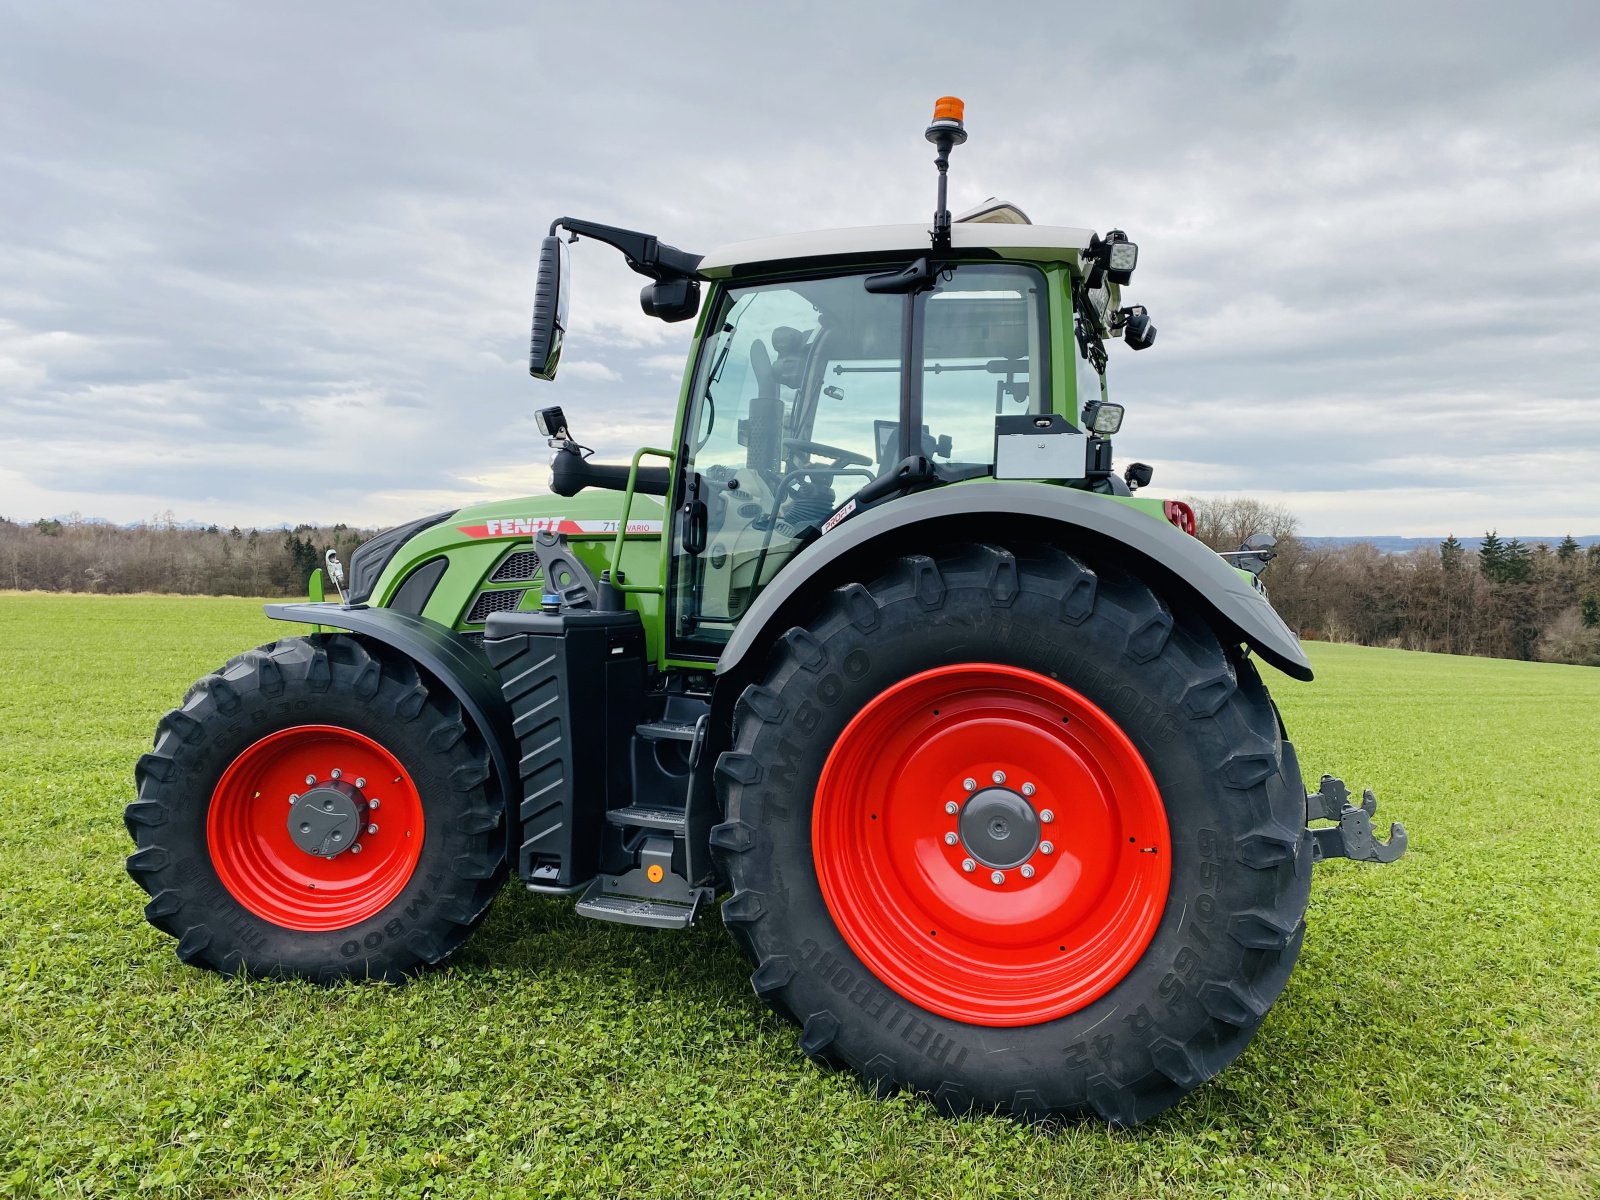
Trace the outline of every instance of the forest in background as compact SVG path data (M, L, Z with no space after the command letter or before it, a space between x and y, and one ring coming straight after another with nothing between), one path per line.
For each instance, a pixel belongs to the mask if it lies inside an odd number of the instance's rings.
M1215 550L1234 551L1251 535L1267 532L1277 540L1276 554L1262 578L1283 619L1307 639L1448 653L1600 666L1600 543L1583 547L1569 536L1552 545L1486 534L1479 550L1465 549L1453 534L1435 545L1387 555L1368 543L1320 547L1298 537L1298 520L1288 508L1246 498L1192 499L1199 537ZM0 518L0 587L24 590L125 593L144 592L257 596L303 596L308 576L331 546L343 560L374 531L340 525L268 530L183 526L167 514L133 527L70 519L19 523Z

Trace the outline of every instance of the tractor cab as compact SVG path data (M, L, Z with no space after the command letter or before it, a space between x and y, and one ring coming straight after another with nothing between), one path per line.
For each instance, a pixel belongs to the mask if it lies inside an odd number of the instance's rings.
M944 117L927 131L938 150L940 197L932 228L918 224L825 231L735 244L696 257L635 232L568 218L555 220L542 249L532 343L532 374L554 379L567 320L569 240L586 237L618 247L633 268L651 279L640 296L645 312L672 321L700 315L672 450L658 452L671 466L624 468L590 464L559 408L541 412L555 451L551 487L560 496L596 487L672 496L666 564L673 649L683 656L715 659L757 597L801 550L846 520L893 499L944 485L985 478L1041 480L1126 498L1133 489L1112 473L1109 437L1119 427L1123 409L1108 402L1105 341L1120 331L1136 350L1150 345L1156 334L1143 310L1117 308L1137 260L1137 247L1120 232L1033 225L1017 206L995 200L953 219L943 205L948 150L966 137L958 119Z

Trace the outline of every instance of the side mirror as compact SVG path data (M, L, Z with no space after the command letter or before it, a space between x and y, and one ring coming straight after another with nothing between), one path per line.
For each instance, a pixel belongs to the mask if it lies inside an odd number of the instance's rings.
M542 240L536 277L530 349L530 374L539 379L554 380L559 362L567 322L569 299L569 260L566 243L559 236L548 236Z
M693 317L698 313L700 298L700 285L698 280L680 277L676 277L648 284L641 290L640 297L641 306L646 315L671 323L679 322Z

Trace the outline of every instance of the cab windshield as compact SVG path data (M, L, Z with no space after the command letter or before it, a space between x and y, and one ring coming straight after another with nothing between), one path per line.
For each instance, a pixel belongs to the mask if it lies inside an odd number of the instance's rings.
M868 293L861 274L724 289L701 348L684 435L684 460L690 495L704 509L676 519L673 576L676 637L696 643L685 652L714 653L765 584L859 488L909 455L922 455L939 464L988 464L993 460L995 414L1048 411L1043 364L1043 276L1031 267L976 264L945 267L934 288L911 296Z

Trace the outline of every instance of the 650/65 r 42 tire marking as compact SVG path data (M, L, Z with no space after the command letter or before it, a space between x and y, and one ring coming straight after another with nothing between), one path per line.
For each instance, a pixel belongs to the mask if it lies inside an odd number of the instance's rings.
M1108 992L1143 954L1161 919L1169 882L1170 849L1165 811L1151 774L1129 739L1104 712L1070 687L1031 671L991 663L943 666L911 676L873 698L845 727L822 771L813 812L813 853L822 894L842 935L876 976L906 999L955 1020L990 1026L1034 1025L1073 1012Z
M207 816L207 842L218 877L235 899L258 916L289 929L312 931L346 928L377 914L405 889L421 855L424 829L419 791L401 763L378 742L352 730L326 725L306 725L280 730L253 743L230 764L215 788ZM351 844L329 857L308 853L291 836L295 799L324 779L351 789L363 818Z

